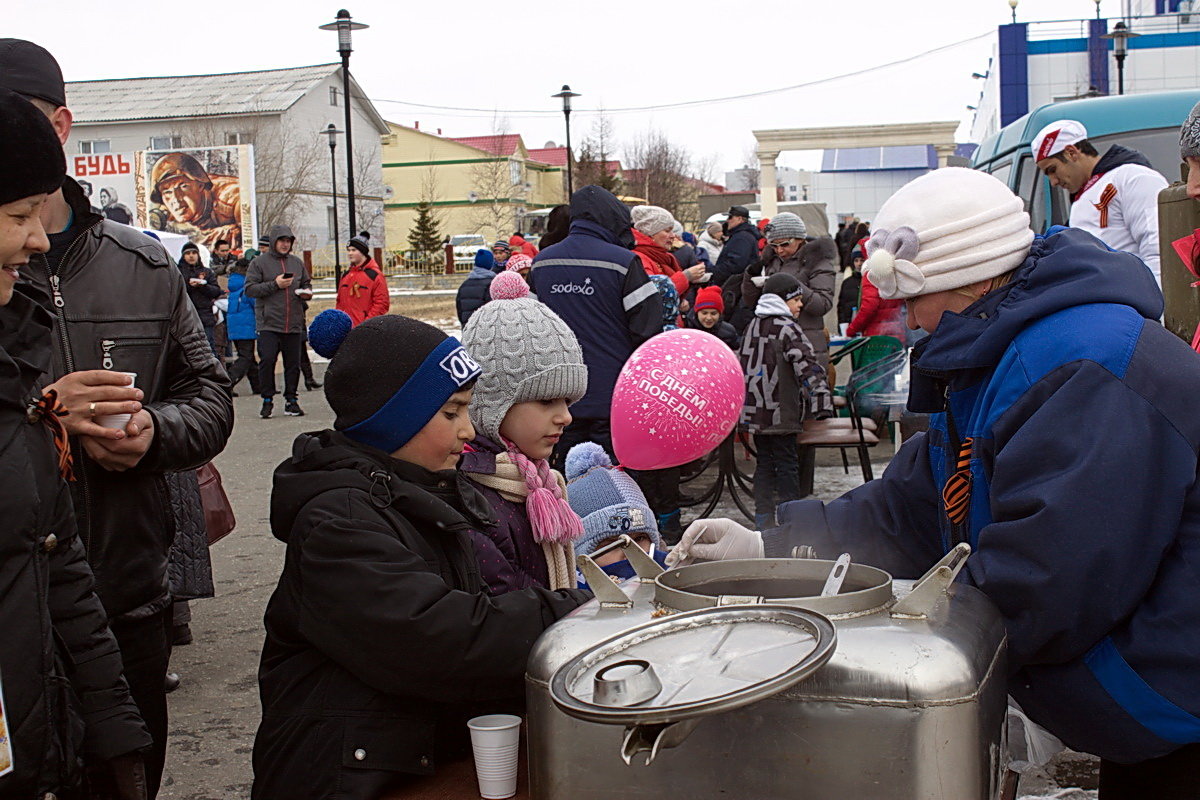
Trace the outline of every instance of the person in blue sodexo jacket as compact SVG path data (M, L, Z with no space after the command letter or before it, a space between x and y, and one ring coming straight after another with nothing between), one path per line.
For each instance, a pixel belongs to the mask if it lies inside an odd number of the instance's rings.
M982 172L947 167L931 172L900 189L879 212L865 268L883 297L907 299L909 325L931 332L914 350L909 409L932 414L930 429L905 443L882 477L831 501L798 501L780 506L780 527L758 533L726 520L701 520L686 532L673 561L787 555L796 544L813 544L821 557L847 551L902 578L916 578L959 541L973 546L963 575L998 606L1008 630L1010 692L1029 716L1071 747L1101 756L1100 798L1196 798L1200 761L1200 447L1200 357L1158 323L1164 303L1153 276L1135 255L1112 251L1085 231L1066 229L1033 241L1021 202L998 181Z

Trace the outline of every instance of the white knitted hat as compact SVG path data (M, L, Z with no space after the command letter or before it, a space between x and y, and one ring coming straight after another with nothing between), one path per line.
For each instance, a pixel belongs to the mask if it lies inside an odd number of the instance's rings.
M565 399L572 404L586 394L587 372L580 345L570 328L548 307L531 297L519 274L506 272L494 278L491 293L493 299L474 313L462 333L462 345L483 370L476 384L469 409L470 418L478 431L496 443L500 443L500 427L510 408L521 401ZM523 293L506 292L507 281L524 289Z
M676 223L672 215L665 209L657 206L647 205L642 205L631 208L632 226L647 236L652 236L662 231L673 229Z
M1024 261L1034 236L1021 200L996 178L982 171L950 167L934 170L903 186L885 202L875 219L867 246L869 257L862 267L884 299L908 298L962 287L1009 272Z

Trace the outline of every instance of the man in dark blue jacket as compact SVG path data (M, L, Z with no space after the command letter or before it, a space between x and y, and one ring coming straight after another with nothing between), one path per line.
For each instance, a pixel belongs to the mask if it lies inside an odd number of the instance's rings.
M1157 322L1164 304L1153 277L1135 255L1112 251L1085 231L1066 229L1033 242L1021 204L1000 182L981 172L949 168L935 171L903 187L880 211L865 268L883 297L907 299L909 324L932 333L915 348L909 409L932 414L929 431L906 442L883 476L829 503L800 501L780 506L781 527L758 534L725 520L702 521L684 534L681 559L787 555L795 544L812 544L823 557L845 551L904 578L915 577L960 541L975 549L964 574L998 606L1008 630L1010 692L1029 716L1071 747L1101 756L1100 798L1194 798L1200 766L1200 487L1196 473L1200 442L1200 358Z
M584 441L596 442L611 454L610 405L618 373L635 348L662 329L662 304L657 290L645 274L639 257L633 251L631 210L602 187L589 185L572 194L570 232L566 239L541 251L534 259L529 281L536 296L568 324L580 343L588 373L588 393L570 409L575 420L568 426L555 450L554 458L558 466L571 446Z
M456 295L456 312L461 325L465 326L473 313L490 300L490 286L497 273L494 272L495 260L491 251L481 248L475 255L473 268L458 289Z
M731 277L743 273L759 256L758 242L761 236L758 230L749 220L749 212L744 206L731 206L725 226L724 245L713 269L712 285L721 286Z

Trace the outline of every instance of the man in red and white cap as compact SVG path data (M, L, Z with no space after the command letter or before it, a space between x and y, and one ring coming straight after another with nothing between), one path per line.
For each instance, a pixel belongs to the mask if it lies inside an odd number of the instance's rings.
M1168 185L1166 179L1151 167L1149 160L1140 152L1115 144L1101 156L1088 139L1087 131L1081 123L1073 120L1059 120L1044 127L1033 140L1031 148L1038 167L1054 186L1061 186L1072 195L1069 225L1090 232L1115 250L1127 251L1139 256L1161 285L1158 234L1158 193Z

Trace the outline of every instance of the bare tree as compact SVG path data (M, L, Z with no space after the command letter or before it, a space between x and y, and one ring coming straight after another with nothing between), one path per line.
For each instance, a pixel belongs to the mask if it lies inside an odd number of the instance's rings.
M494 239L505 235L515 229L515 207L511 200L523 201L525 180L524 165L514 156L510 158L501 156L471 165L470 178L475 197L473 213L474 231ZM508 134L508 124L506 119L498 118L493 121L492 136L502 137Z
M578 156L574 161L574 181L576 186L597 185L615 194L623 194L623 179L608 166L616 152L612 122L601 108L593 122L590 134L584 140Z
M386 187L382 180L380 149L376 143L369 147L356 149L354 155L356 184L355 189L355 202L356 222L360 231L364 230L371 234L371 241L373 245L383 246L385 237L385 195ZM350 235L356 235L359 231L349 231Z
M649 204L661 206L679 218L680 205L688 201L695 202L696 190L692 179L688 177L693 167L691 155L686 149L669 140L663 132L651 128L634 139L625 147L626 176L634 175L634 180L626 182L629 191L646 199Z
M751 145L744 150L744 166L738 171L741 181L740 185L728 187L732 190L739 191L758 191L760 180L760 169L756 149Z

